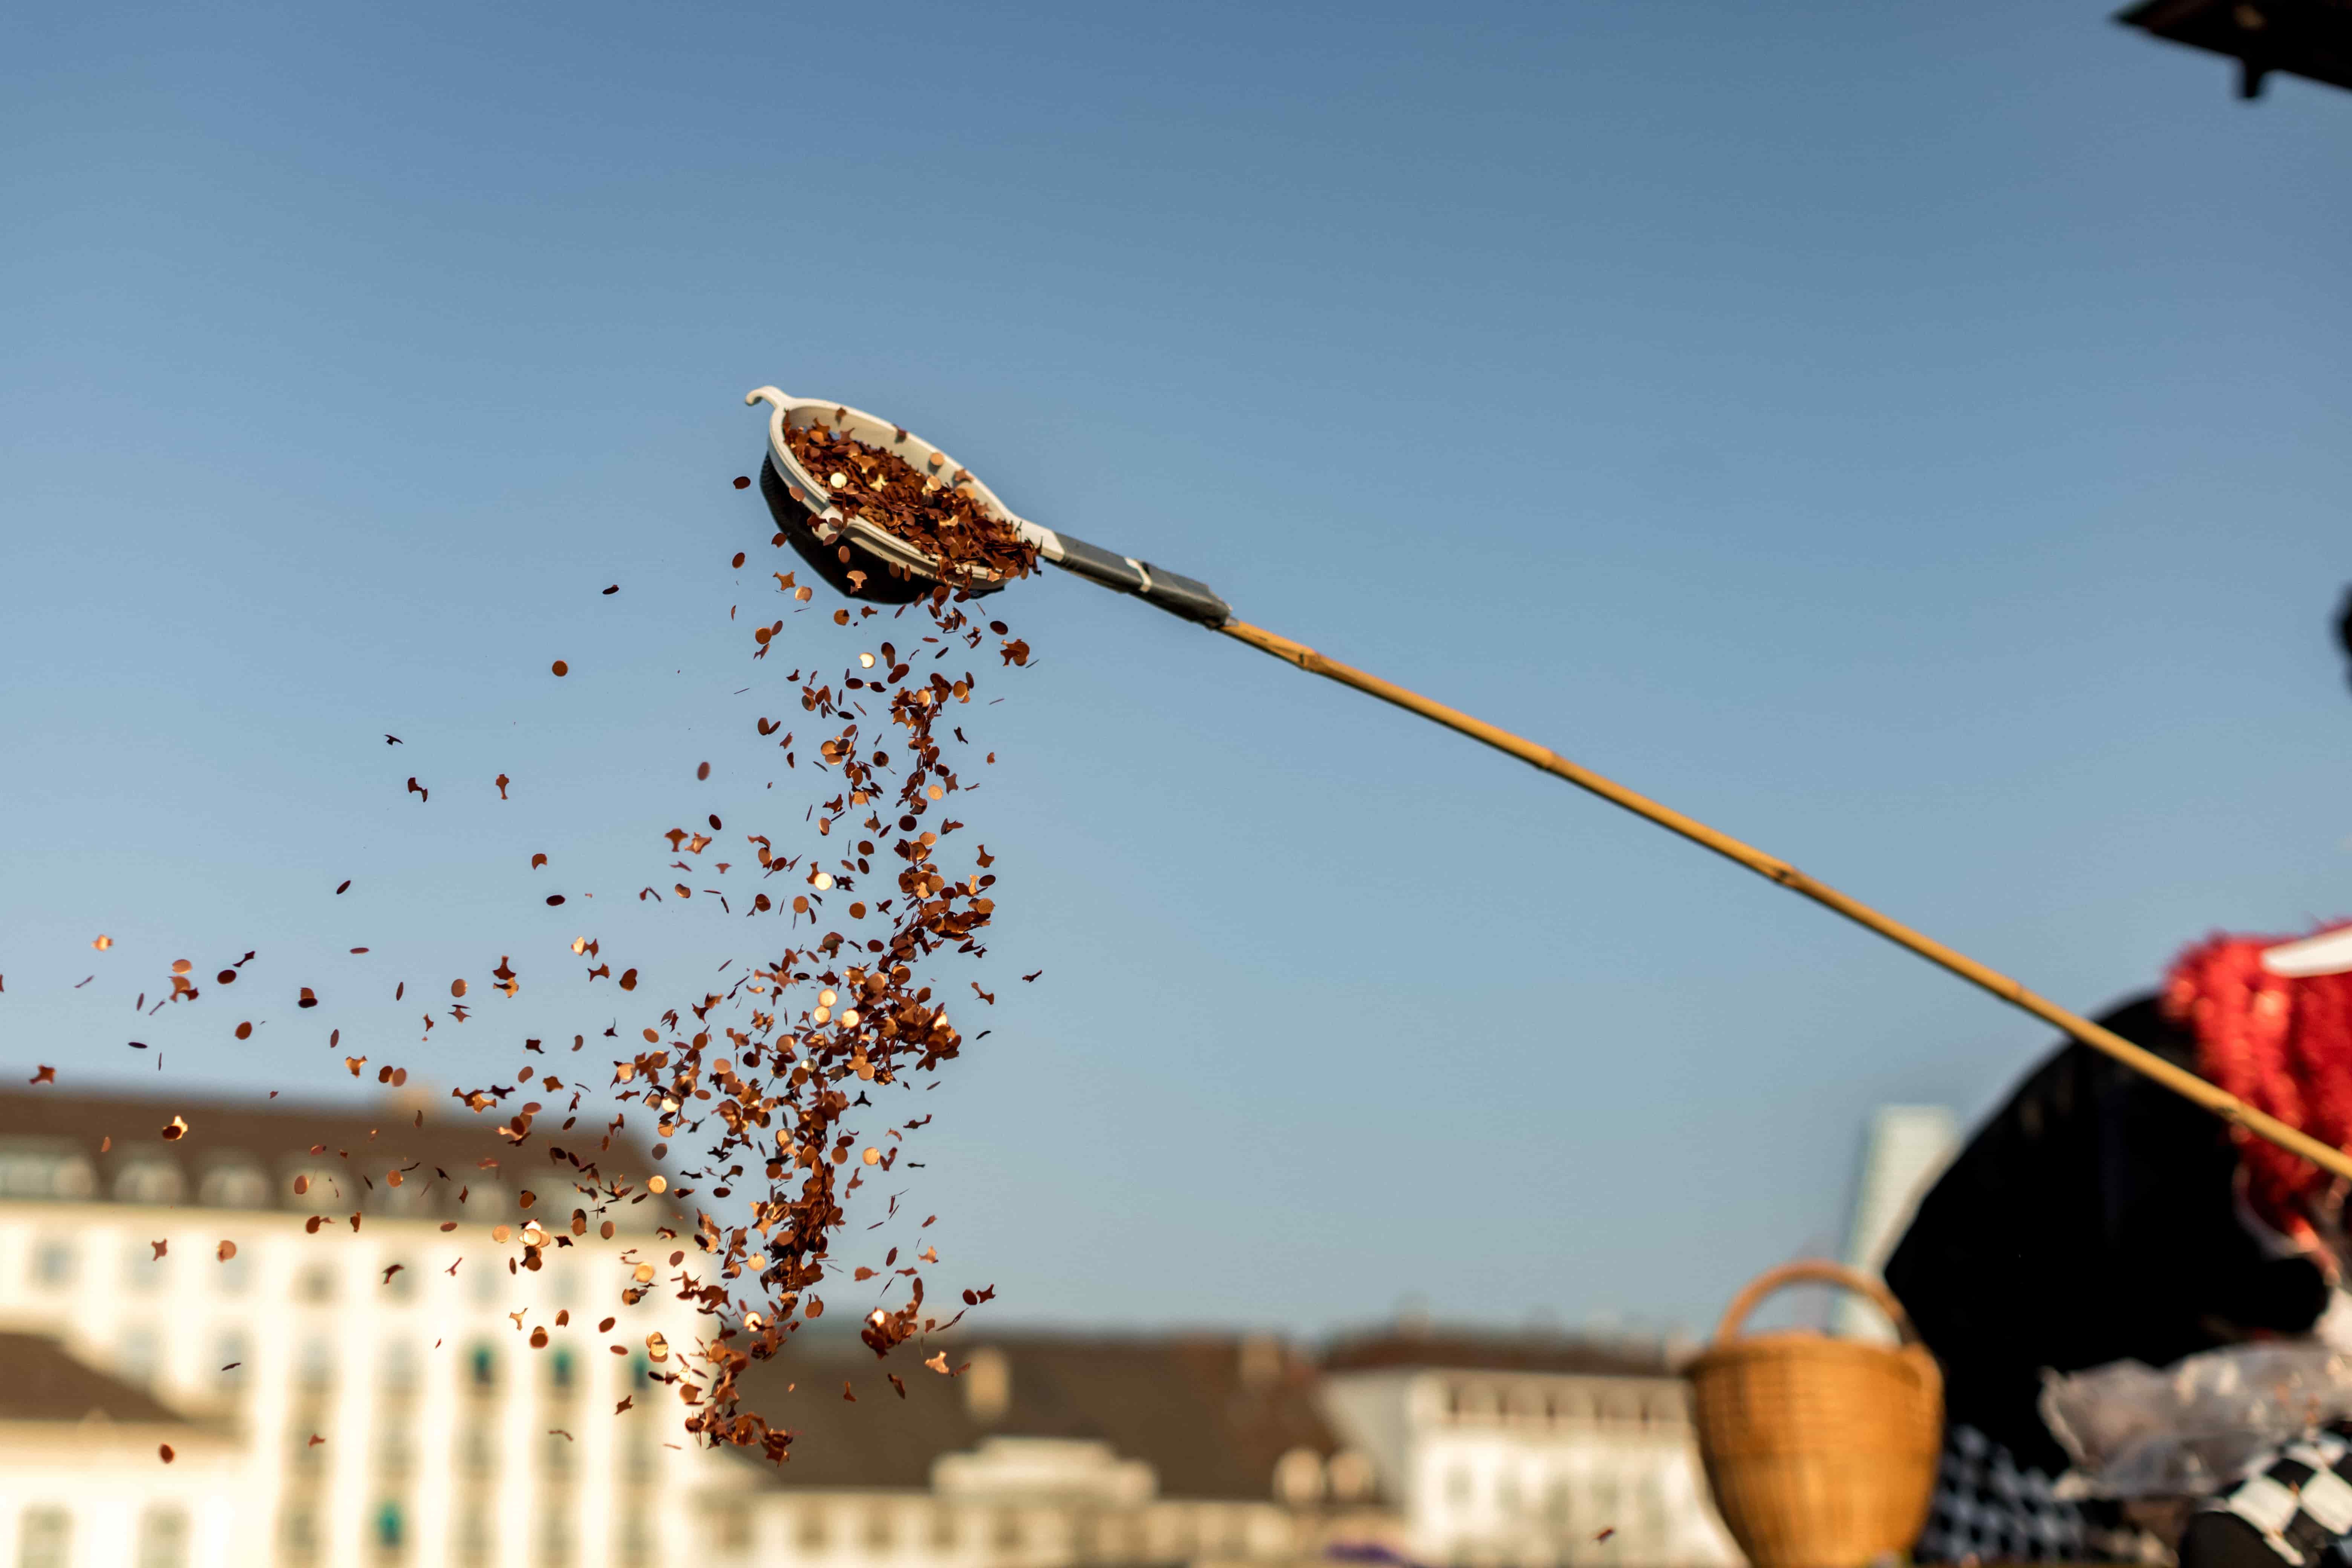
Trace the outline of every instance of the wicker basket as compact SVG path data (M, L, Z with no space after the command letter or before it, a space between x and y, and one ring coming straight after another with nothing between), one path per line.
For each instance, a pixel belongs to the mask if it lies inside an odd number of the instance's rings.
M1748 1285L1727 1310L1713 1343L1689 1367L1699 1448L1720 1515L1754 1568L1858 1568L1885 1554L1907 1552L1927 1517L1941 1445L1942 1388L1939 1372L1895 1298L1877 1280L1827 1261L1801 1261L1772 1269ZM1867 1296L1892 1318L1904 1341L1899 1350L1798 1331L1738 1338L1748 1315L1764 1297L1787 1284L1829 1282Z

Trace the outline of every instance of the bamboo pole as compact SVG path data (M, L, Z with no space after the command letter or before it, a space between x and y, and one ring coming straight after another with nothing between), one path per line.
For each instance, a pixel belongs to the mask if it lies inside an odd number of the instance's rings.
M1225 634L1284 661L1412 711L1563 779L1715 852L1871 930L2065 1033L2238 1126L2342 1178L2352 1179L2352 1157L2304 1133L2122 1037L2030 992L2021 984L1848 897L1778 859L1518 736L1254 626L1234 620L1220 627Z

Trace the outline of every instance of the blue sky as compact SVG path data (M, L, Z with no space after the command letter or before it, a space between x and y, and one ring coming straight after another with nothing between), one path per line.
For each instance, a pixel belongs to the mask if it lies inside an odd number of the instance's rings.
M2352 569L2347 97L2287 79L2245 106L2222 63L2116 28L2095 5L1853 5L614 7L84 7L26 19L0 69L0 582L1 1067L205 1093L357 1093L339 1060L356 1043L445 1084L509 1062L530 998L417 1044L394 979L433 992L510 953L552 994L584 902L548 911L524 858L615 903L663 865L662 828L805 805L749 731L785 694L724 618L758 592L765 519L727 483L758 461L760 383L882 411L951 450L1027 516L1212 582L1250 619L1502 722L1759 845L2082 1008L2129 994L2210 929L2291 931L2352 908L2352 700L2326 626ZM1839 1234L1862 1117L1887 1100L1984 1110L2045 1047L2049 1032L1821 911L1506 759L1071 578L1046 577L1003 602L1041 662L990 682L988 784L966 813L1003 863L992 1030L932 1091L927 1191L947 1258L998 1282L1008 1320L1329 1329L1421 1299L1449 1318L1706 1323L1747 1275ZM605 907L594 927L673 989L746 947L740 925ZM256 949L239 990L131 1029L129 994Z

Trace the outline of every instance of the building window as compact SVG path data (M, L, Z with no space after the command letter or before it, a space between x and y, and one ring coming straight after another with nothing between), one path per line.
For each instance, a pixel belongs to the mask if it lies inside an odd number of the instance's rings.
M286 1555L297 1563L308 1563L313 1560L317 1550L317 1533L314 1515L307 1506L296 1506L287 1510L282 1518L281 1529Z
M304 1269L296 1292L305 1302L320 1303L331 1300L335 1297L336 1275L331 1264L314 1263Z
M542 1470L551 1477L566 1476L571 1472L573 1455L573 1442L557 1432L550 1431L542 1440Z
M175 1506L157 1505L148 1508L142 1520L137 1559L138 1568L185 1568L188 1560L189 1529L185 1511Z
M730 1504L717 1510L714 1533L718 1546L725 1552L742 1552L751 1546L751 1528L749 1510L740 1504Z
M542 1514L538 1530L539 1562L542 1568L571 1568L573 1559L573 1544L568 1519L562 1510L551 1509Z
M640 1512L632 1510L624 1517L621 1526L621 1559L624 1568L646 1568L652 1561L652 1536L646 1518Z
M498 1378L498 1357L495 1348L486 1343L478 1343L473 1349L470 1355L470 1373L472 1385L479 1393L487 1393L496 1388Z
M622 1427L625 1473L633 1480L647 1480L655 1475L656 1456L648 1426L643 1421L629 1423Z
M1367 1500L1372 1492L1376 1478L1370 1458L1359 1450L1346 1449L1334 1455L1328 1462L1328 1474L1331 1494L1341 1502L1358 1502Z
M1324 1462L1315 1449L1302 1446L1286 1450L1273 1468L1273 1492L1275 1497L1287 1505L1302 1508L1311 1505L1321 1498L1327 1486Z
M865 1530L865 1544L871 1552L887 1552L893 1544L895 1521L889 1510L877 1508L867 1514Z
M403 1262L396 1272L392 1273L385 1284L385 1292L390 1300L396 1302L408 1302L415 1299L417 1275L414 1268Z
M814 1552L824 1550L828 1543L828 1520L823 1510L813 1506L802 1508L797 1520L796 1542L802 1550Z
M1469 1469L1457 1468L1450 1472L1446 1479L1446 1493L1449 1503L1457 1510L1469 1507L1474 1492L1474 1479Z
M951 1549L956 1545L959 1534L957 1515L950 1509L940 1508L933 1510L930 1517L929 1535L931 1547L942 1550Z
M486 1568L490 1560L491 1541L488 1520L478 1507L467 1509L457 1520L456 1559L462 1568Z
M72 1241L60 1237L42 1237L35 1242L31 1258L33 1281L41 1289L59 1290L68 1288L73 1282L77 1269L77 1253Z
M415 1344L407 1340L394 1340L383 1345L380 1365L380 1378L384 1390L396 1394L413 1393L418 1380L418 1358Z
M281 1195L287 1207L299 1211L317 1212L323 1209L340 1205L341 1195L340 1181L335 1172L326 1167L297 1168L289 1173L286 1186Z
M567 1394L575 1386L576 1364L572 1351L569 1346L558 1346L549 1359L549 1380L551 1389Z
M260 1167L245 1163L217 1164L205 1173L199 1184L198 1201L204 1207L256 1208L268 1205L270 1184Z
M118 1202L155 1205L175 1205L184 1196L184 1184L177 1165L166 1161L144 1157L126 1163L118 1172L113 1182L113 1194Z
M493 1441L493 1426L488 1421L477 1421L467 1426L463 1432L461 1451L467 1472L478 1478L488 1478L497 1468L498 1455Z
M388 1478L399 1478L407 1475L413 1460L413 1447L408 1431L404 1426L394 1425L384 1428L380 1436L378 1447L378 1461L380 1473Z
M168 1255L158 1257L148 1241L134 1240L126 1247L123 1255L123 1272L125 1286L133 1294L152 1294L162 1289L166 1282L170 1263Z
M52 1505L26 1509L20 1519L18 1568L68 1568L72 1532L72 1520L68 1510Z
M240 1249L236 1255L217 1263L217 1287L224 1295L241 1296L250 1285L252 1275L251 1255L249 1250Z
M298 1364L298 1378L302 1385L313 1389L324 1388L332 1384L334 1375L333 1343L325 1337L314 1335L304 1342Z
M1016 1550L1022 1545L1024 1534L1021 1517L1017 1512L1008 1510L999 1510L995 1518L992 1533L993 1545L1000 1550Z
M123 1380L141 1389L149 1388L160 1367L161 1349L158 1334L150 1327L132 1327L123 1331L118 1342L115 1368Z
M78 1201L90 1197L96 1190L95 1172L89 1159L82 1154L56 1147L29 1147L11 1140L11 1145L0 1145L0 1196Z
M386 1500L380 1504L374 1515L373 1532L380 1556L397 1556L402 1551L404 1536L404 1520L401 1505L396 1500Z

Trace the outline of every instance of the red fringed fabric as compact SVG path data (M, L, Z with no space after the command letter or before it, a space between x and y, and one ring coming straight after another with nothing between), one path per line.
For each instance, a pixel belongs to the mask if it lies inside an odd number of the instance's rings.
M2352 973L2297 978L2272 975L2260 964L2262 952L2288 939L2216 936L2185 952L2168 974L2163 999L2167 1013L2194 1034L2200 1074L2254 1107L2330 1145L2352 1152ZM2302 1241L2312 1237L2307 1202L2328 1187L2332 1178L2306 1162L2241 1130L2232 1129L2248 1178L2248 1200L2260 1216L2283 1233Z

